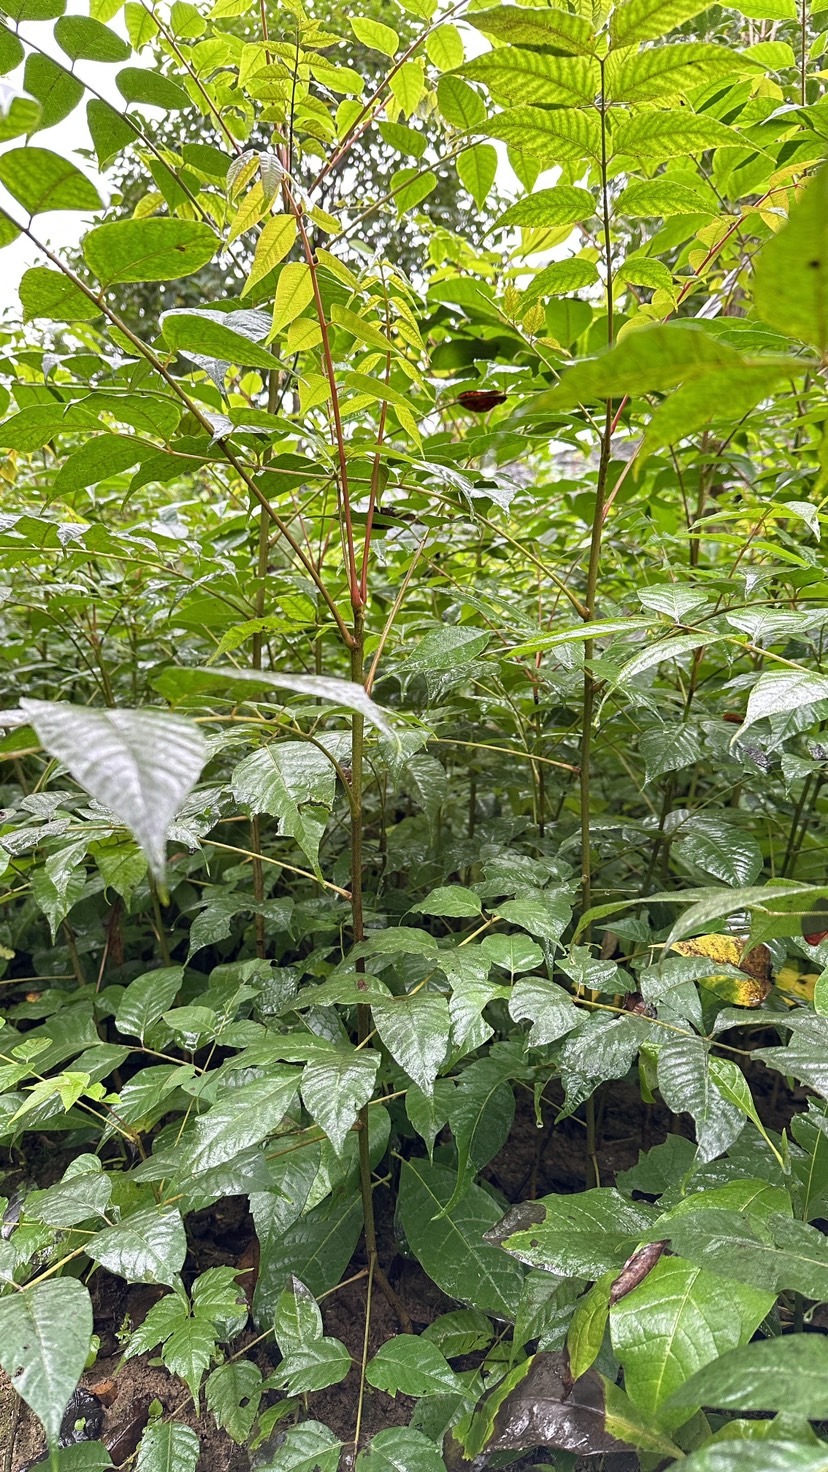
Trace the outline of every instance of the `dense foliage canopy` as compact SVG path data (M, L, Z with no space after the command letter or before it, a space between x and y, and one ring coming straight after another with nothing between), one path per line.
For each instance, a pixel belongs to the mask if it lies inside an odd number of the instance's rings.
M65 0L1 0L0 246L24 237L35 254L6 327L0 400L2 625L0 1142L5 1169L0 1267L0 1364L18 1393L0 1399L6 1472L37 1451L36 1417L61 1472L181 1472L255 1464L274 1472L427 1472L486 1465L720 1472L825 1472L828 1467L828 980L826 565L820 539L828 490L828 100L823 95L827 1L568 0L546 5L389 0L363 12L264 0L91 0L90 15L65 14ZM95 153L71 157L52 130L83 104ZM87 221L76 258L48 246L55 210ZM112 65L118 108L85 79L90 62ZM124 1389L141 1373L152 1390L123 1423Z

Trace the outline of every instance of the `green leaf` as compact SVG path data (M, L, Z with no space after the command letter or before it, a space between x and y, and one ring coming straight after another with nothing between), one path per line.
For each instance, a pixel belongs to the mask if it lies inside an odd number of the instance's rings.
M142 220L120 220L100 226L88 232L83 240L83 252L87 264L106 290L114 283L168 281L193 274L212 259L219 243L210 227L201 223L175 219L150 218Z
M800 709L828 699L828 677L814 671L779 669L761 674L752 689L748 701L747 710L738 734L740 739L748 728L759 721ZM814 725L818 717L814 714Z
M92 1307L88 1291L76 1278L51 1278L0 1300L0 1364L9 1377L14 1388L42 1423L50 1446L57 1443L65 1407L78 1383L88 1355L93 1326Z
M358 1193L346 1191L328 1198L280 1231L268 1232L256 1223L261 1246L261 1261L254 1306L258 1318L268 1317L288 1276L293 1273L300 1277L314 1295L321 1295L339 1282L356 1246L362 1226L362 1209Z
M0 75L4 75L14 70L24 61L25 49L19 37L5 25L0 24Z
M600 155L600 126L594 114L568 108L545 110L539 107L515 106L490 119L487 128L488 135L514 145L537 159L543 168L552 167L561 162L590 158L597 159Z
M538 272L524 292L524 304L534 301L540 296L564 295L584 288L598 281L598 270L592 261L580 258L573 258L551 263Z
M27 58L24 73L24 87L40 104L40 117L32 126L31 131L54 126L68 116L84 97L84 85L63 67L47 56L31 52Z
M193 1175L230 1160L249 1146L259 1144L276 1130L296 1097L300 1074L297 1069L282 1065L270 1066L267 1076L227 1090L225 1097L196 1121L194 1141L188 1157L188 1166Z
M165 712L149 710L101 710L37 700L25 700L20 703L48 754L63 762L77 782L129 827L156 876L163 877L167 832L173 818L199 776L205 757L205 742L200 730L189 721Z
M143 1435L138 1453L136 1472L195 1472L200 1449L199 1438L190 1427L175 1421L167 1422L158 1420L150 1423Z
M828 1456L823 1450L811 1448L799 1441L770 1440L766 1435L758 1439L729 1439L701 1450L686 1458L682 1463L682 1472L828 1472Z
M529 1047L545 1046L572 1031L583 1021L583 1014L575 1005L570 995L564 989L542 977L523 977L513 986L509 1006L509 1015L517 1022L528 1019L533 1023L528 1036Z
M619 197L616 208L620 218L668 218L673 216L716 213L717 202L707 196L701 187L696 187L664 177L650 180L633 180Z
M216 1332L212 1325L202 1319L187 1318L175 1328L163 1347L162 1354L163 1363L170 1372L180 1377L188 1387L194 1400L197 1413L199 1409L199 1391L203 1375L209 1367L216 1345Z
M117 110L101 99L91 98L87 104L87 121L99 168L104 168L122 151L136 141L136 129L128 123Z
M125 67L116 76L116 84L121 95L128 104L134 103L153 106L168 110L178 110L192 106L188 93L179 85L157 71L141 67Z
M502 1060L491 1054L472 1062L462 1073L449 1102L448 1118L458 1151L458 1168L457 1181L453 1195L445 1210L450 1211L465 1192L474 1173L482 1169L500 1150L507 1141L514 1120L515 1106L513 1090L509 1081L515 1072L511 1057Z
M149 1208L133 1213L118 1224L95 1235L84 1244L84 1249L91 1258L109 1271L134 1282L165 1284L170 1287L175 1283L183 1265L186 1252L186 1239L180 1213L175 1207Z
M315 746L300 740L269 744L253 753L236 766L232 778L232 790L235 798L253 813L265 812L280 819L280 833L293 837L315 869L318 865L318 851L334 801L336 782L335 771L328 757Z
M463 68L463 74L472 80L484 82L498 101L503 100L508 104L538 104L542 106L577 107L592 106L601 89L601 75L598 63L585 57L573 56L562 57L521 47L505 46L489 51L467 63Z
M0 182L14 199L32 216L46 211L69 210L98 210L103 204L94 186L71 161L44 149L28 146L24 148L11 149L0 155Z
M454 25L443 23L426 36L426 51L429 59L440 71L445 72L461 66L464 59L464 47L461 34Z
M675 1244L676 1251L693 1261L698 1261L731 1281L774 1292L792 1291L823 1302L828 1298L828 1253L823 1235L815 1228L779 1213L765 1218L748 1217L742 1212L715 1209L675 1215L664 1222L663 1231Z
M727 46L695 41L653 48L627 55L610 52L606 67L606 94L609 99L631 103L676 99L693 90L730 76L762 70L761 65Z
M64 460L55 478L55 487L59 495L68 495L98 483L131 468L150 453L152 448L141 441L130 437L111 434L103 434L91 437Z
M612 151L614 156L629 155L651 166L674 157L682 157L724 147L740 147L744 145L743 137L734 129L706 115L695 115L676 109L652 112L644 111L619 124L612 137Z
M671 1396L670 1407L705 1405L723 1409L787 1412L816 1420L828 1418L828 1342L822 1336L798 1333L757 1342L732 1350L696 1373Z
M623 47L639 42L657 39L708 8L708 0L621 0L614 8L610 24L610 35L613 47Z
M451 126L463 131L478 130L486 117L486 108L482 98L471 86L455 75L444 75L438 80L437 91L438 106L444 118Z
M85 59L101 62L117 62L129 59L131 48L123 39L98 20L87 17L72 15L58 19L54 28L54 37L61 49L74 61Z
M188 354L214 358L220 361L256 368L266 372L274 369L274 356L258 339L265 336L269 325L263 315L246 311L227 313L212 311L206 308L197 310L177 309L164 314L161 320L165 340L172 349Z
M578 1301L570 1323L566 1343L572 1377L576 1380L594 1364L602 1346L608 1321L610 1292L616 1275L614 1269L601 1276L587 1293Z
M686 378L708 373L711 368L741 366L741 356L694 323L649 324L628 333L613 347L594 358L584 360L565 372L559 387L539 397L535 405L542 410L563 408L598 398L604 399L670 389Z
M397 32L390 27L372 18L356 16L350 16L349 22L357 40L370 49L375 50L388 57L394 57L399 45L399 38Z
M385 1002L372 1004L373 1020L381 1041L412 1080L427 1094L431 1092L435 1079L447 1053L450 1034L450 1021L448 1003L444 997L422 992L390 998Z
M366 693L363 687L355 682L326 676L298 675L269 670L242 670L231 667L213 666L204 670L187 670L187 674L195 677L193 684L203 684L206 689L227 681L237 682L241 686L256 685L291 691L356 712L388 738L395 741L395 733L383 711ZM176 670L176 676L185 672Z
M460 918L476 918L482 914L482 902L476 893L459 885L447 885L434 889L421 901L411 906L412 911L432 916Z
M76 1157L69 1167L62 1181L48 1189L31 1191L26 1198L25 1207L26 1216L55 1227L72 1227L95 1216L105 1216L113 1185L112 1176L104 1173L96 1156Z
M502 5L495 8L475 12L468 17L469 22L486 35L508 43L513 46L554 48L572 55L590 54L597 48L592 28L587 20L579 15L568 14L561 9L526 9L518 6Z
M301 1424L288 1428L284 1441L275 1452L268 1453L269 1472L337 1472L340 1463L341 1443L327 1427L315 1420L305 1420Z
M142 1043L148 1030L170 1007L180 989L184 975L184 967L174 966L154 970L139 976L129 984L118 1006L115 1018L115 1026L122 1034L138 1037Z
M504 1249L530 1266L539 1267L563 1277L597 1279L610 1270L619 1271L653 1223L656 1215L654 1208L645 1203L629 1202L612 1188L601 1188L573 1195L547 1196L536 1202L527 1202L512 1209L498 1226L498 1237Z
M775 1301L775 1295L728 1281L677 1258L662 1257L638 1286L610 1309L612 1346L623 1367L627 1393L639 1410L651 1416L656 1426L670 1430L684 1423L696 1407L668 1408L666 1401L693 1373L729 1349L736 1348L750 1338Z
M40 21L51 20L62 15L65 9L65 0L4 0L3 12L16 22L25 21Z
M521 1294L523 1275L518 1265L499 1249L484 1241L484 1235L499 1220L501 1212L495 1201L479 1187L473 1185L450 1212L442 1213L454 1193L455 1173L439 1166L430 1166L420 1159L403 1163L398 1209L404 1232L411 1248L424 1270L444 1292L485 1312L513 1319Z
M424 76L422 68L416 61L404 61L400 67L389 74L388 83L395 100L406 118L413 113L419 102L424 90Z
M282 261L290 250L296 238L297 228L294 215L274 215L265 222L257 242L252 267L242 292L242 298L262 279Z
M461 153L456 160L457 172L461 182L471 195L478 209L482 209L494 183L497 169L497 152L491 144L479 143Z
M709 1161L724 1153L740 1134L744 1121L741 1111L725 1100L713 1081L708 1068L708 1051L703 1039L691 1036L673 1036L660 1047L658 1057L658 1086L666 1105L677 1113L688 1112L692 1115L696 1128L699 1160Z
M584 189L572 186L560 185L553 188L541 190L527 196L510 206L491 229L515 226L556 228L579 223L595 214L596 203L592 195Z
M384 1344L367 1366L366 1377L369 1384L394 1396L401 1394L417 1397L433 1394L462 1392L462 1384L448 1364L444 1355L436 1345L418 1335L399 1334Z
M100 316L100 308L92 301L69 279L60 272L46 267L33 267L25 271L21 279L19 291L25 319L29 320L38 318L63 322L88 321Z
M356 1472L445 1472L445 1464L438 1448L434 1442L421 1432L407 1427L393 1427L378 1433L367 1448L359 1453L356 1463Z
M348 1135L360 1110L372 1095L380 1059L376 1052L348 1050L338 1050L329 1058L307 1064L302 1074L301 1093L306 1108L317 1124L324 1130L337 1152L341 1153Z
M205 1385L205 1400L219 1427L226 1430L234 1442L241 1446L247 1441L257 1417L262 1394L262 1375L257 1365L246 1359L230 1360L216 1368L209 1377Z

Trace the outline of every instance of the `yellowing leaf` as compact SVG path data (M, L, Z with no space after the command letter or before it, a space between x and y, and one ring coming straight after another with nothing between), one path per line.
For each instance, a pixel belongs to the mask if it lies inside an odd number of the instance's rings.
M708 959L712 962L732 967L743 973L744 980L729 973L715 974L698 978L701 985L732 1005L752 1007L760 1006L770 991L770 954L764 945L745 952L746 937L727 934L708 934L673 943L670 949L681 955Z
M313 295L313 285L309 266L304 262L291 262L286 265L279 276L275 298L271 339L297 318L312 299Z
M228 233L228 243L231 243L241 235L258 223L266 211L262 181L257 181L244 198L238 210Z
M246 295L252 287L284 259L293 245L297 232L296 221L292 215L279 214L267 221L257 243L253 264L247 281L242 292L242 296ZM255 186L261 191L262 185Z

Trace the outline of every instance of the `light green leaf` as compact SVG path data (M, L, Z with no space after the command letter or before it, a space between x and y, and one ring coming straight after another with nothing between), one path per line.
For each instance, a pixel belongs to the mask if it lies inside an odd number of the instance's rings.
M188 1168L193 1175L230 1160L247 1147L258 1144L276 1130L296 1097L300 1077L299 1070L285 1065L270 1066L267 1076L228 1090L225 1096L196 1122L194 1142L188 1157Z
M426 39L426 50L429 60L443 73L462 66L464 58L464 47L461 34L454 25L444 23L429 33Z
M258 281L262 279L283 260L290 250L296 237L297 229L295 218L291 215L275 215L267 220L257 241L253 264L241 294L243 298Z
M463 1386L448 1364L444 1355L436 1345L420 1336L398 1334L383 1345L367 1366L366 1377L369 1384L395 1397L398 1393L415 1397L444 1393L459 1393Z
M318 850L333 804L336 786L335 771L329 759L318 747L302 741L273 742L254 752L235 767L232 777L232 791L237 801L244 804L253 813L266 812L280 819L280 833L294 838L315 869L318 864Z
M693 90L730 76L762 70L761 66L730 47L698 41L688 41L627 54L610 53L605 69L607 98L632 103L676 99Z
M447 1053L450 1034L450 1021L448 1004L445 998L432 993L421 992L409 996L391 997L385 1002L372 1004L373 1019L381 1041L412 1080L426 1093L430 1093L435 1079Z
M3 1298L0 1302L0 1364L9 1377L14 1388L42 1423L50 1446L57 1443L65 1407L81 1376L88 1353L93 1327L92 1307L88 1291L77 1279L68 1277L50 1279Z
M739 1285L691 1265L678 1257L662 1257L637 1287L610 1310L611 1342L624 1370L626 1391L638 1409L652 1416L654 1424L670 1430L685 1423L695 1407L667 1408L666 1401L694 1372L728 1350L747 1342L774 1303L776 1295Z
M596 49L596 43L590 23L582 15L566 13L562 8L534 9L504 4L491 9L472 12L466 19L486 35L514 46L554 48L572 55L588 55Z
M90 301L74 283L60 272L49 268L36 266L29 269L22 275L19 292L26 320L38 318L66 322L91 320L100 315L100 309L94 301Z
M54 37L58 44L73 62L82 59L113 63L128 59L132 49L120 36L96 19L75 15L58 18L54 28Z
M461 153L456 160L457 172L461 182L471 195L478 209L482 209L494 183L497 169L497 152L491 144L479 143Z
M105 290L115 283L175 280L193 274L211 260L218 246L218 240L209 226L199 222L161 218L151 218L142 220L120 220L96 227L84 236L83 251L86 262Z
M584 189L572 186L560 185L553 188L541 190L527 196L510 206L491 229L503 228L513 226L556 228L576 224L591 217L595 213L597 206L593 196Z
M514 145L537 159L543 168L552 167L561 162L589 157L597 160L600 155L600 126L595 114L568 108L546 110L540 107L516 106L498 114L489 120L487 131L489 136Z
M498 1225L497 1237L505 1251L529 1265L566 1277L597 1279L610 1270L618 1272L652 1225L657 1215L655 1208L645 1203L628 1201L612 1188L599 1188L574 1195L554 1195L515 1206Z
M671 158L698 154L710 149L744 146L744 140L738 131L705 114L695 115L679 109L671 110L643 111L618 125L612 136L612 152L614 157L628 155L641 160L650 166Z
M201 731L189 721L166 712L150 710L105 710L27 699L20 703L47 752L64 763L79 784L127 825L146 855L154 875L163 877L167 831L174 816L199 777L207 751Z
M349 22L356 37L364 46L377 51L388 57L394 57L399 45L399 38L397 32L390 27L372 18L357 16L350 16Z
M660 38L708 8L708 0L621 0L614 8L610 25L610 37L614 47L628 46L634 43Z
M197 1412L199 1408L199 1391L203 1375L209 1367L216 1345L217 1337L215 1328L203 1319L193 1317L184 1319L173 1331L165 1343L162 1352L163 1363L170 1372L180 1377L188 1387L194 1400Z
M109 1271L133 1282L174 1285L182 1268L186 1254L186 1238L180 1213L175 1207L147 1208L133 1213L118 1224L95 1235L84 1244L84 1249L91 1258Z
M180 1422L159 1420L150 1423L142 1438L138 1453L136 1472L195 1472L200 1449L199 1438L191 1428Z
M102 204L99 194L93 185L70 160L44 149L28 146L9 150L0 155L0 182L14 199L32 216L46 211L69 210L98 210Z
M225 1429L236 1444L242 1445L247 1441L257 1417L262 1394L262 1375L257 1365L246 1359L228 1361L215 1369L209 1377L205 1385L205 1400L219 1427Z
M451 126L463 131L477 131L486 117L486 108L482 98L470 85L457 76L444 74L439 80L437 87L438 106L445 119Z
M393 1427L378 1433L367 1448L359 1453L356 1463L356 1472L445 1472L445 1463L437 1445L423 1433L409 1427Z
M487 85L495 98L508 104L537 104L543 106L576 107L591 107L602 86L599 64L590 58L575 56L562 57L517 46L506 46L491 50L467 63L462 69L464 76Z
M379 1054L372 1051L340 1050L316 1063L312 1061L306 1065L302 1075L301 1092L305 1107L316 1122L325 1132L336 1150L340 1152L361 1108L371 1098L380 1061Z
M396 101L405 117L409 117L414 111L424 91L424 76L422 68L416 61L406 61L389 76L389 86Z

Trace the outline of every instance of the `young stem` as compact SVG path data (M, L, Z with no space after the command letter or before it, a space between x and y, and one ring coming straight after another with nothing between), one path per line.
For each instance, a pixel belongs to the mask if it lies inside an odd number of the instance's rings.
M594 642L590 639L584 642L584 673L580 759L580 800L582 903L584 914L592 907L592 871L590 833L590 766L595 695L595 683L591 670ZM588 623L594 619L600 563L601 545L613 424L612 402L608 399L596 483L596 493L589 552L584 617ZM604 95L604 65L601 61L602 91L600 112L601 128L601 167L603 227L607 280L607 335L608 347L613 343L613 270L607 161L606 107ZM589 944L589 928L584 933L585 944Z
M350 797L351 817L351 893L352 937L355 945L364 941L363 881L363 784L364 762L364 717L356 712L352 718ZM389 1303L396 1312L404 1332L411 1332L410 1319L379 1263L373 1198L368 1104L360 1110L358 1124L360 1188L363 1208L365 1244L369 1269ZM351 650L351 678L355 683L364 684L364 614L355 610ZM372 1032L371 1006L362 1002L357 1009L358 1043L366 1044ZM357 972L364 972L364 961L360 958L356 963Z

